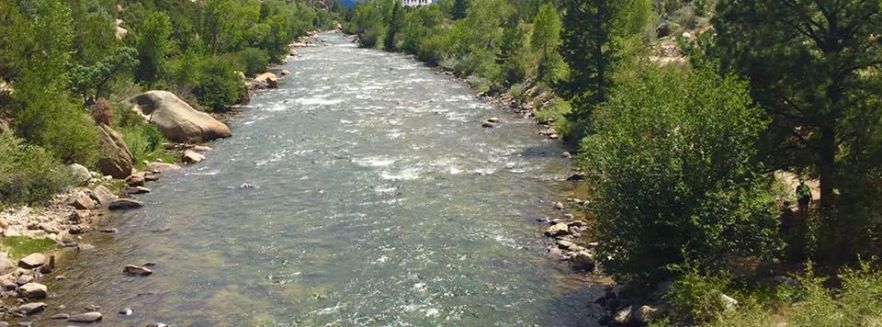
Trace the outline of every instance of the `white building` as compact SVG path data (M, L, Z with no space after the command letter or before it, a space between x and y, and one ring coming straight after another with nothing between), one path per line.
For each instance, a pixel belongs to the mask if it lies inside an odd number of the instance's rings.
M424 6L429 5L433 3L433 0L403 0L403 3L405 7L413 7Z

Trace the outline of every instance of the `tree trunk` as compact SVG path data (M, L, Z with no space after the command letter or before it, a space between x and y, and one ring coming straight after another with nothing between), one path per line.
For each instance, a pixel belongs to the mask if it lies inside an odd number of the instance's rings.
M833 199L833 192L836 181L835 161L836 151L835 127L821 127L821 138L819 144L819 155L818 168L820 176L820 207L825 208L831 206Z

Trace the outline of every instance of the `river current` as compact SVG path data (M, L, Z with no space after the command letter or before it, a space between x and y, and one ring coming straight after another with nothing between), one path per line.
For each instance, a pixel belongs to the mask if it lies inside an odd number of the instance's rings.
M64 326L65 322L48 320L49 315L60 312L76 313L88 305L100 305L104 316L103 326L144 326L155 321L177 326L595 326L600 314L591 302L602 290L585 282L565 264L544 257L542 227L535 218L561 216L549 203L561 200L570 163L560 157L561 145L540 136L534 123L495 108L474 96L466 86L406 56L358 48L340 33L319 34L327 46L299 49L300 55L279 68L293 72L280 80L280 89L259 92L231 123L234 137L212 143L205 162L162 176L160 181L149 185L154 192L140 197L146 208L117 215L107 226L120 229L117 234L97 234L89 240L97 249L72 254L60 271L68 279L50 283L49 312L41 315L39 325ZM136 278L121 273L124 264L156 263L153 276ZM503 119L499 128L481 129L481 121L493 116ZM115 312L127 306L135 313L126 317Z

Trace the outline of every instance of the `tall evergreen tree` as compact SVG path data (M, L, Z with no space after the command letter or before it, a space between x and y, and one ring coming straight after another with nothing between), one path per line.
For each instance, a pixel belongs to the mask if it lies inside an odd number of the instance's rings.
M574 115L577 120L589 119L591 108L607 100L611 88L613 84L611 71L618 56L613 37L617 12L621 6L618 0L600 0L594 1L566 0L564 6L565 10L563 19L564 27L562 34L563 44L561 50L562 56L571 68L570 79L562 88L562 94L574 100L575 106Z
M396 35L400 30L404 22L404 13L400 2L396 2L393 7L391 15L388 24L388 30L387 30L384 42L385 49L390 50L396 50L396 43L395 39Z
M560 47L561 20L556 7L553 3L546 3L540 7L539 11L534 20L533 26L534 30L532 35L531 46L534 51L538 53L538 71L539 79L548 83L553 84L556 80L555 72L560 63L559 47Z

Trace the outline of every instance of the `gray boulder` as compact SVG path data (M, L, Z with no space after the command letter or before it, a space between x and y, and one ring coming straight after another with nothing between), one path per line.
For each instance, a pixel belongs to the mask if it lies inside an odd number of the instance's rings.
M175 95L169 92L156 90L146 92L133 98L132 101L135 105L135 110L141 114L150 122L156 125L165 137L172 142L185 143L197 143L231 136L231 132L228 126L215 119L211 115L196 110Z

